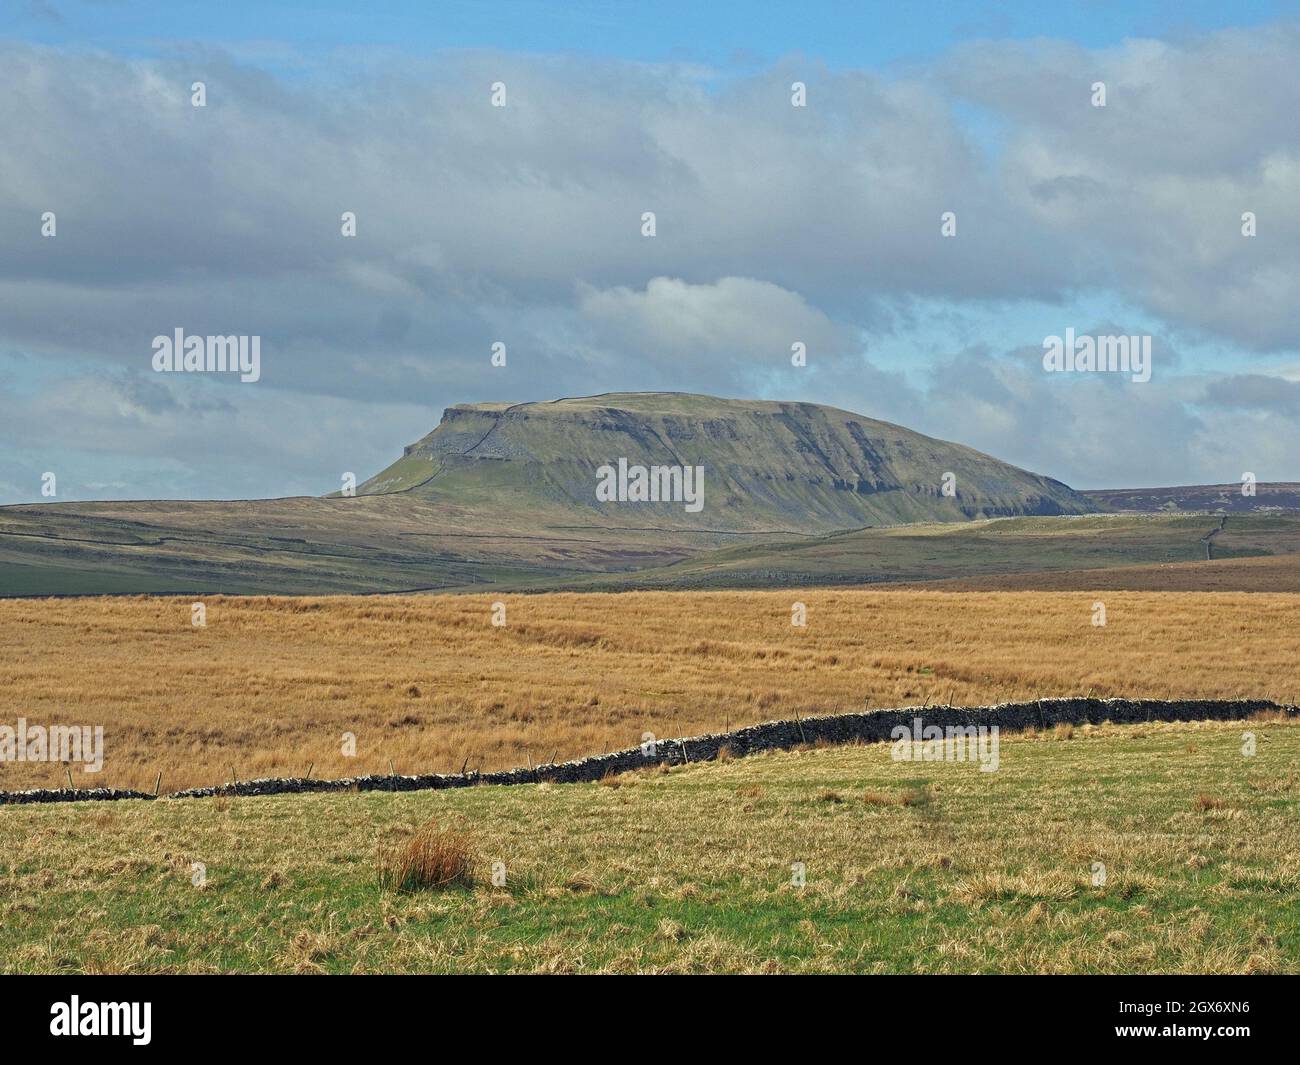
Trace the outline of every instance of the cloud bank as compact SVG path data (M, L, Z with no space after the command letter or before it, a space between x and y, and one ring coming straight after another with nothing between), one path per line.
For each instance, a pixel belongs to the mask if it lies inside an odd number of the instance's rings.
M1297 477L1299 392L1272 369L1300 346L1300 30L1277 26L1091 51L1058 41L968 44L927 65L885 72L830 70L796 56L742 79L692 67L483 52L381 61L372 55L287 77L213 51L149 59L0 44L8 91L0 99L0 502L38 499L41 470L60 469L61 498L274 495L333 490L343 470L371 473L432 426L446 403L535 399L612 390L669 389L830 402L971 445L1079 486ZM1021 307L1045 307L1082 333L1097 300L1154 327L1158 351L1153 381L1063 380L1043 373ZM263 379L254 385L150 372L151 338L182 326L187 333L261 335ZM996 324L957 346L938 323L974 312ZM807 84L807 107L791 107L792 82ZM808 366L790 366L792 343L807 345ZM205 82L207 107L191 106L192 82ZM341 236L341 214L355 212L357 236ZM55 212L58 236L41 236L43 213ZM506 107L492 107L490 85L505 83ZM956 236L941 235L942 213L956 214ZM495 342L507 346L507 366L490 365ZM1106 107L1089 102L1096 81L1106 83ZM1246 211L1255 213L1257 236L1241 235ZM642 236L643 213L655 213L655 236ZM1222 353L1188 361L1179 350Z

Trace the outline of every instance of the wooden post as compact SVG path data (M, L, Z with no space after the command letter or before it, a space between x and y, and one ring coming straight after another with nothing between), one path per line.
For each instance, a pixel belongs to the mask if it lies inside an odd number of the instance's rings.
M154 792L154 796L157 797L160 791L161 778L162 774L160 770L156 779Z

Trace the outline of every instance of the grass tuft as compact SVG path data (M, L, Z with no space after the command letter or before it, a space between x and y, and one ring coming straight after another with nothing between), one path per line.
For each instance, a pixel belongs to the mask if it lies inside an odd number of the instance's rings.
M878 791L869 791L863 794L863 801L868 805L901 805L901 797Z
M410 892L425 889L441 889L455 886L472 887L475 860L471 843L465 835L454 830L441 828L433 821L416 831L406 842L381 853L379 861L379 878L381 886L388 890Z

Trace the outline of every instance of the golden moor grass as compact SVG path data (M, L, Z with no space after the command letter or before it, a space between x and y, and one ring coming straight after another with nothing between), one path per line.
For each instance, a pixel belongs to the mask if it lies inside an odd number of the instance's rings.
M408 892L423 889L440 889L454 886L469 887L473 885L475 859L471 843L463 833L430 822L420 828L406 841L381 853L379 861L379 881L385 889Z
M152 789L160 772L162 791L265 776L339 777L393 771L407 774L521 766L639 745L647 732L665 739L782 718L949 701L961 705L1055 696L1294 698L1300 598L1291 594L1070 592L962 593L905 590L295 598L206 597L206 626L191 625L191 599L151 597L0 601L0 723L104 725L105 765L98 775L72 768L75 784ZM65 766L31 763L0 765L0 788L66 786ZM790 624L795 600L807 604L807 626ZM1106 626L1092 626L1095 599L1106 602ZM506 625L493 626L493 602L506 603Z

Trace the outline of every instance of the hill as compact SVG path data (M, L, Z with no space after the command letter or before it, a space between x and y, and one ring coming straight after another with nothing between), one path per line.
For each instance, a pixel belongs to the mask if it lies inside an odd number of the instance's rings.
M1061 483L1008 465L972 449L840 410L811 404L729 400L673 393L629 393L541 403L460 405L448 408L440 424L382 472L361 484L357 496L241 501L159 501L36 504L0 508L0 595L30 595L147 592L184 594L378 592L528 586L560 587L593 574L625 573L672 564L730 545L802 538L878 524L959 522L999 515L1083 513L1096 505ZM624 465L700 467L702 491L697 509L680 502L602 502L596 497L601 470ZM944 493L945 475L951 475L954 493Z
M449 406L436 429L406 449L401 459L359 487L360 494L410 493L423 498L466 504L489 501L522 509L568 510L578 524L609 527L656 526L807 534L872 525L924 521L956 521L1003 515L1085 513L1097 508L1062 483L1021 470L962 445L933 439L899 426L816 404L734 400L680 393L622 393L538 403ZM629 465L703 467L705 479L702 507L692 514L678 502L602 503L597 499L597 471L622 459ZM945 474L952 476L953 494L943 493Z

